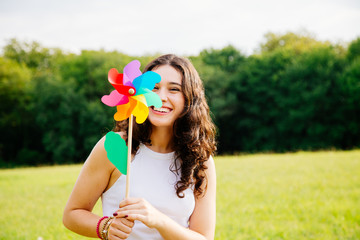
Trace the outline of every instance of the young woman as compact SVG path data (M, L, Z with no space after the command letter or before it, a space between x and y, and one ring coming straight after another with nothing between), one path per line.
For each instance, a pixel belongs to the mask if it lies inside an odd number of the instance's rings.
M153 91L161 98L163 104L161 108L150 107L149 115L146 121L140 125L134 123L133 138L133 157L131 165L130 198L125 199L125 192L126 176L122 175L108 159L104 147L104 137L97 143L85 163L69 199L64 211L63 222L66 227L75 232L85 236L102 238L111 240L122 239L214 239L216 211L216 176L214 162L212 156L216 150L215 141L215 128L209 115L209 109L205 98L203 84L197 72L189 60L169 54L161 56L153 61L145 67L144 72L153 71L161 75L161 82L157 83ZM115 130L126 140L128 121L116 122ZM91 212L100 196L102 200L103 214L109 218L97 216Z

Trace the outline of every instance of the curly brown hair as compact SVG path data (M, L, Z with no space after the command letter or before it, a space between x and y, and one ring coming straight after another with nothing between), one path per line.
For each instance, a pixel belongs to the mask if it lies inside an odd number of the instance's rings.
M184 111L174 123L173 130L173 142L176 158L180 160L174 162L174 169L170 170L179 175L180 179L175 185L176 192L179 198L185 197L183 191L194 184L194 195L199 196L205 192L207 187L205 170L207 169L205 162L216 152L215 127L210 116L210 111L205 97L203 84L195 68L189 60L172 54L169 54L158 57L147 65L143 72L150 71L162 65L169 65L175 68L182 76L182 90L185 100L185 104ZM133 155L137 151L140 143L151 144L150 136L152 127L148 118L142 125L135 123L134 122L132 148ZM128 119L117 123L112 131L127 131L128 125Z

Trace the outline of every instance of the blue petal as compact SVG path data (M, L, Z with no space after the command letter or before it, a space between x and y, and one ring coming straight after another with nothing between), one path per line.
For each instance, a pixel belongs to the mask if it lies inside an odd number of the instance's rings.
M155 86L155 84L160 82L161 80L161 76L158 74L154 72L150 71L148 71L133 80L133 82L132 82L137 92L136 95L139 95L145 93L140 89L144 88L147 89L151 91Z

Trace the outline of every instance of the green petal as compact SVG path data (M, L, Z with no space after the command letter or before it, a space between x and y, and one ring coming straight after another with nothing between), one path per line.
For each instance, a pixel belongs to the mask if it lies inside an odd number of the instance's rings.
M147 105L148 107L153 106L157 108L160 108L162 106L162 102L159 96L155 93L151 91L147 91L144 93L143 94L146 99Z
M107 153L107 156L110 161L122 174L126 175L127 173L127 154L128 148L125 141L120 135L112 131L108 133L107 132L104 144L105 149Z

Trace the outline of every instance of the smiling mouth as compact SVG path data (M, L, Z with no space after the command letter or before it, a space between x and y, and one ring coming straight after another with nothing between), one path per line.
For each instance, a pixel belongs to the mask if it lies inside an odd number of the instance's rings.
M168 113L172 111L172 109L166 108L161 107L161 108L152 107L153 110L157 112L164 113Z

